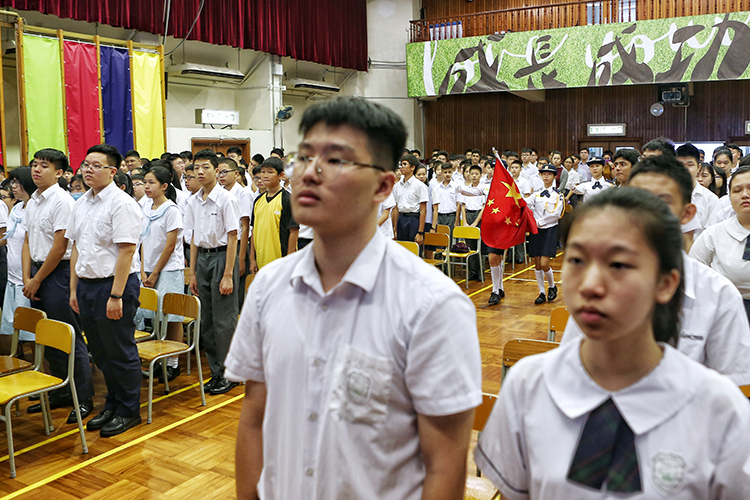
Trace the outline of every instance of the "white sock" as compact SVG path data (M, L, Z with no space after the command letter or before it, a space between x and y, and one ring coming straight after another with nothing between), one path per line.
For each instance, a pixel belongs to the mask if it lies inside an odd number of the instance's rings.
M177 368L178 366L179 357L177 356L171 356L173 357L169 357L167 361L167 365L168 367Z
M490 267L493 289L493 293L497 293L498 291L503 289L502 276L502 269L499 265L495 267Z
M549 286L550 288L555 287L553 272L551 268L549 270L544 272L546 278Z
M545 292L544 285L544 271L542 270L536 270L535 268L535 274L540 294Z

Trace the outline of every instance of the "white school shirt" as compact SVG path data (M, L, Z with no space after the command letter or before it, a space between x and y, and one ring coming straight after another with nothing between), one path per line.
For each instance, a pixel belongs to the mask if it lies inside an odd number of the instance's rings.
M217 183L203 201L203 188L190 198L188 203L184 222L185 228L193 231L193 240L196 246L203 248L214 248L227 245L227 234L232 231L239 231L239 207L236 198Z
M392 221L390 215L378 228L381 233L388 239L394 239L394 234ZM395 200L392 193L383 201L379 204L378 215L378 219L382 215L384 211L388 210L392 210L396 205Z
M244 217L248 217L249 220L251 218L253 205L248 200L247 192L243 186L236 182L229 191L237 199L239 210L239 214L240 218Z
M373 499L380 498L420 500L425 471L419 440L416 415L442 416L463 412L481 403L481 363L476 326L476 311L470 300L453 281L377 231L337 286L324 293L311 246L261 268L248 292L226 361L225 378L237 381L251 380L266 384L267 395L263 427L263 469L257 489L261 498Z
M457 187L451 180L447 186L443 183L439 183L437 187L437 191L439 198L438 214L448 214L456 212L457 202Z
M498 487L504 498L511 500L543 500L554 499L597 500L606 498L695 500L734 499L750 499L750 477L747 465L750 454L750 440L746 438L750 425L750 405L739 389L727 378L702 366L668 345L661 345L665 353L656 368L634 384L617 392L607 391L595 383L584 369L580 357L580 340L545 353L524 358L511 368L474 452L477 466ZM583 428L590 413L610 397L635 435L635 444L643 492L625 495L600 491L569 481L567 477Z
M722 222L709 227L694 241L690 251L690 256L709 266L730 280L737 288L745 299L750 299L750 260L742 260L747 238L750 236L750 231L742 226L736 216Z
M684 295L680 315L681 327L677 349L690 358L728 377L738 386L750 384L750 329L741 296L736 287L726 278L714 270L683 253L684 261ZM585 335L570 315L560 344L567 344Z
M462 185L458 187L458 192L462 197L462 204L464 204L466 210L478 211L482 209L487 198L489 190L489 185L481 184L481 182L478 186Z
M157 211L163 211L163 215L156 219L149 222L147 215L153 213L153 200L149 199L143 210L144 214L141 233L141 245L143 249L143 269L148 274L154 270L160 258L167 241L167 234L174 230L178 231L175 247L162 271L168 271L183 270L185 259L182 241L183 221L182 212L174 202L167 200ZM149 234L144 234L147 230Z
M534 192L526 201L528 206L532 211L538 228L543 229L553 227L558 224L565 207L565 203L564 196L555 188L551 187ZM542 196L546 192L550 196Z
M691 201L696 207L696 217L701 227L694 232L694 236L696 237L707 228L709 219L720 209L718 196L697 182L693 189L691 197Z
M523 165L519 176L525 178L531 181L531 178L539 175L539 171L537 167L533 164L529 163L528 165Z
M22 251L26 233L25 220L24 222L26 210L22 202L15 204L10 212L7 225L6 232L4 237L7 241L7 278L9 282L15 285L23 285L22 258Z
M187 191L188 197L182 201L178 200L178 207L180 208L183 219L183 225L184 227L184 220L186 216L187 208L190 200L194 195ZM184 243L189 245L191 241L192 237L192 230L183 227L182 236Z
M394 196L399 212L404 213L413 213L420 212L420 204L423 202L427 203L429 200L428 186L415 177L413 175L408 181L400 180L398 191L394 191Z
M314 233L314 231L312 227L304 225L305 224L299 224L298 234L298 238L311 239L313 239Z
M534 190L531 184L528 179L524 178L519 175L518 179L513 179L517 187L519 192L524 196L524 199L528 199L528 196L532 194Z
M589 166L585 163L581 162L578 165L577 173L579 174L580 180L582 182L586 182L591 181L592 177Z
M73 208L65 235L70 241L75 242L78 256L75 268L76 275L80 278L94 279L112 277L115 273L115 266L119 252L119 243L138 244L141 230L142 209L134 199L119 188L116 183L112 182L95 196L92 188L79 198ZM134 258L131 263L129 273L136 273L140 271L140 260Z
M37 190L31 195L27 205L25 220L29 243L29 249L31 260L35 262L41 262L45 261L53 245L55 232L67 229L71 214L76 201L56 183L55 183L42 192ZM69 241L62 259L69 260L73 242Z
M568 180L567 185L564 187L569 190L573 190L581 181L578 172L572 168L568 172Z
M709 218L707 223L707 227L717 224L734 216L735 214L734 210L731 205L730 195L726 195L720 198L715 211Z
M592 180L580 183L574 189L574 193L583 195L583 202L585 202L593 196L615 186L603 178L603 177L597 180Z

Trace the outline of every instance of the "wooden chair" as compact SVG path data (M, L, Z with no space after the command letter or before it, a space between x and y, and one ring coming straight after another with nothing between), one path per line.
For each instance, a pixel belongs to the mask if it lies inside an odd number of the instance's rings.
M152 332L137 330L135 332L135 340L138 342L154 339L159 330L158 306L159 300L158 291L155 289L141 286L139 296L140 308L145 310L152 311L154 315L152 322L153 328Z
M399 244L416 255L419 256L419 246L416 242L402 241L397 241L398 245Z
M436 233L439 234L445 234L449 236L450 238L451 234L451 230L449 226L448 225L444 225L438 224L436 227Z
M450 248L450 236L446 234L436 233L426 233L424 236L424 246L428 245L436 247L434 256L442 255L442 259L431 259L425 258L424 261L433 266L447 266L449 278L451 275L450 270L450 266L448 266L448 255Z
M88 453L74 378L74 349L75 335L71 325L61 322L44 318L39 320L36 326L36 338L35 361L33 369L19 372L3 377L0 386L0 404L4 409L4 414L0 419L6 422L11 478L16 477L11 416L11 408L14 403L23 398L34 395L40 395L45 434L48 435L52 429L48 392L65 386L69 384L78 425L82 446L82 453ZM67 354L68 358L67 376L64 380L42 372L45 346L55 348Z
M15 309L13 323L14 331L11 342L11 353L17 352L20 333L21 329L35 334L38 321L47 317L46 312L36 309L20 306ZM21 359L17 358L13 355L7 356L0 356L0 377L34 368L33 364ZM16 416L20 416L20 400L16 400Z
M484 283L484 277L483 264L480 251L481 245L481 237L480 228L468 226L456 226L453 232L453 242L460 239L471 240L476 240L477 244L477 250L471 250L466 253L452 252L451 250L448 255L449 263L449 268L453 265L463 265L465 269L466 283L467 291L469 287L469 257L476 255L479 260L480 274L482 283Z
M519 360L530 355L546 352L559 346L559 343L539 340L527 339L511 339L506 342L503 348L502 375L502 379L504 379L509 368L515 364Z
M193 322L193 334L188 343L165 340L168 322L162 321L159 339L137 343L139 357L143 360L149 362L149 388L147 422L152 423L153 383L155 364L160 361L165 385L165 392L169 393L169 385L166 368L166 358L171 356L188 353L188 358L191 351L195 353L198 375L202 406L206 405L205 395L199 347L200 335L200 303L197 297L183 294L167 293L163 298L161 311L164 316L171 314L192 318Z
M489 417L497 399L497 395L485 393L482 394L482 403L475 410L474 420L472 430L481 431L483 430Z
M253 273L246 275L245 284L244 283L245 288L246 294L255 277L255 274Z
M563 332L567 323L569 317L569 313L567 308L563 306L555 307L551 312L549 322L548 336L547 340L553 342L556 340L556 332Z

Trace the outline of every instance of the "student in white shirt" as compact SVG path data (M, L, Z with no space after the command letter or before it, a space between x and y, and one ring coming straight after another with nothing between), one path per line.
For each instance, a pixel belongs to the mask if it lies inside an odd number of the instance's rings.
M482 214L489 189L489 185L480 183L482 173L482 169L477 165L468 165L470 176L470 184L467 186L458 186L458 193L462 195L461 208L461 216L463 225L474 227L481 227ZM482 251L479 255L475 255L468 258L469 262L468 266L469 270L469 274L466 280L474 280L478 281L482 279L480 275L480 261ZM467 240L466 243L472 250L476 250L478 244L476 240Z
M569 232L564 236L566 252L562 275L566 305L586 337L540 355L527 357L511 368L475 450L476 463L508 499L599 499L605 497L649 499L673 496L689 500L749 498L750 476L746 465L750 456L750 440L745 439L750 422L750 405L732 381L698 364L670 346L678 334L678 317L682 291L682 237L678 220L664 203L648 192L628 187L607 191L574 211Z
M175 188L171 184L171 172L162 167L154 167L145 176L145 193L149 200L145 206L140 239L141 245L141 280L144 287L155 288L159 294L159 312L165 293L184 293L184 260L182 242L183 219L181 210L176 204ZM173 315L161 319L168 322L166 340L181 342L183 340L182 317ZM168 358L167 375L170 382L180 374L177 356Z
M583 195L582 202L586 202L593 196L613 187L615 187L603 177L603 172L604 160L599 157L594 157L588 162L588 167L590 171L591 177L590 181L581 182L578 186L574 188L573 193Z
M84 182L91 188L74 206L65 236L73 243L70 262L70 304L73 311L77 312L95 362L104 375L108 390L104 410L86 424L89 431L100 430L101 437L112 437L141 423L140 410L141 366L134 337L135 327L134 319L140 290L138 277L139 267L133 258L140 235L142 211L137 202L114 184L113 179L122 160L115 147L103 144L89 148L83 167Z
M623 186L627 184L629 179L632 168L638 163L640 155L635 149L627 148L620 148L613 156L613 174L617 186Z
M429 195L427 186L413 176L419 163L415 156L409 154L402 157L400 161L400 168L402 179L397 190L393 191L398 210L398 218L396 224L396 238L401 241L415 241L418 245L422 245Z
M391 220L391 212L396 205L392 192L384 201L379 204L377 222L379 231L388 239L394 239L394 229Z
M250 230L250 221L252 214L253 204L246 190L239 181L242 175L236 162L230 157L220 158L217 168L217 180L220 185L236 198L239 209L239 224L240 230L238 234L238 264L240 288L237 292L238 302L241 306L244 300L244 284L246 277L250 272L250 257L249 252Z
M564 197L553 185L557 169L551 165L546 165L539 171L544 183L544 189L537 191L527 199L528 208L533 212L538 228L538 233L528 235L528 250L529 256L534 258L535 270L535 275L540 295L535 299L535 304L541 304L546 301L553 302L557 297L558 291L554 281L553 271L550 266L550 259L556 255L559 238L559 221L564 211L565 203ZM549 286L546 295L544 288L545 278Z
M683 253L684 269L684 294L680 314L680 331L677 349L690 358L729 377L738 385L750 384L750 329L740 293L730 281L716 271ZM630 177L629 186L649 191L664 201L682 225L695 216L695 206L690 202L692 177L675 159L665 156L646 160L637 164ZM571 342L584 334L571 317L566 326L561 343Z
M436 164L435 171L441 173L437 175L442 175L442 180L438 183L437 190L439 198L438 213L438 225L448 225L452 236L453 229L458 223L457 206L458 208L457 195L457 185L452 181L453 167L448 161L441 164Z
M696 219L700 226L691 233L694 240L708 225L708 220L712 218L713 214L719 210L719 198L713 193L703 186L698 181L698 175L700 163L700 152L692 143L685 143L676 149L676 158L689 172L693 181L692 202L696 207L697 212Z
M301 121L302 142L298 151L311 161L296 164L292 178L294 217L315 229L315 244L261 269L249 290L227 361L227 377L247 382L236 442L237 498L393 498L413 500L424 498L462 498L473 410L481 401L481 370L473 304L450 279L377 231L375 223L379 204L390 194L395 179L392 172L405 143L406 126L397 114L370 100L340 97L308 107Z

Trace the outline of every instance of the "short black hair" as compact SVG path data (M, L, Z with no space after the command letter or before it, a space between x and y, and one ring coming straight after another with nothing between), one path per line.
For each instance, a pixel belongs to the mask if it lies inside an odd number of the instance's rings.
M480 166L478 165L471 165L469 169L470 172L476 170L480 172L482 172L482 170Z
M400 163L405 161L415 168L416 173L416 169L420 164L419 160L413 155L409 154L404 154L400 159L398 163L400 164Z
M643 146L642 151L659 151L663 154L668 155L675 156L675 150L674 145L672 141L664 137L660 137L649 142Z
M471 150L472 155L476 153L476 154L480 154L481 156L481 150L476 148L475 148Z
M133 157L141 158L139 152L135 150L129 150L124 156L124 158Z
M521 149L521 153L531 153L533 152L531 148L526 147Z
M277 155L282 158L285 156L285 153L283 149L281 148L275 148L271 150L270 155Z
M359 98L349 97L337 97L309 107L303 115L300 125L300 131L304 137L316 124L322 122L329 126L348 125L363 132L368 138L368 146L369 152L375 162L388 169L395 170L405 146L407 135L407 128L402 118L393 111L375 102Z
M621 158L631 163L631 167L632 166L636 165L640 158L640 154L637 150L630 148L623 148L616 151L612 159L613 162L618 159Z
M437 155L438 156L442 155L446 157L446 159L447 159L449 155L448 155L447 151L443 150L438 150Z
M231 167L231 169L236 171L238 168L237 162L233 159L228 157L223 157L218 160L218 164L225 164Z
M21 166L11 170L8 175L8 179L12 180L14 179L18 181L21 185L26 193L30 196L35 192L37 188L33 181L31 173L31 167L27 166Z
M514 151L507 151L505 154L506 157L510 157L512 156L518 158L520 157L518 153Z
M61 170L66 171L69 166L69 162L67 156L62 151L51 148L45 148L34 153L34 159L47 161L54 164L57 170Z
M242 155L242 149L236 146L232 146L227 148L227 155L231 153L234 153L240 156Z
M261 163L260 168L274 168L280 175L284 170L284 162L280 158L274 157L270 157L266 159Z
M192 151L188 150L187 150L180 152L180 156L189 161L192 161L193 159L193 155Z
M108 165L119 169L120 165L122 162L122 157L116 147L106 144L99 144L89 148L85 154L98 153L104 154L107 158Z
M683 204L691 203L693 187L693 179L689 172L674 156L666 155L645 157L633 167L628 182L632 183L633 179L642 174L650 173L662 175L675 181L679 189Z
M254 155L253 155L251 159L258 164L259 164L263 163L264 159L265 159L263 155L259 153Z
M699 165L701 164L700 155L700 151L693 144L688 142L680 146L676 149L675 153L677 157L687 157L694 158Z
M732 150L726 146L722 146L714 150L713 154L713 158L714 160L720 155L724 155L728 156L729 160L733 160Z
M209 149L204 149L199 151L194 155L193 162L195 162L201 159L207 159L211 164L214 168L218 166L218 158L216 154L213 150Z
M729 190L731 193L731 188L734 181L739 175L743 174L750 173L750 166L739 166L732 175L729 180Z
M411 154L415 154L421 156L422 156L422 154L420 150L416 149L410 151Z

